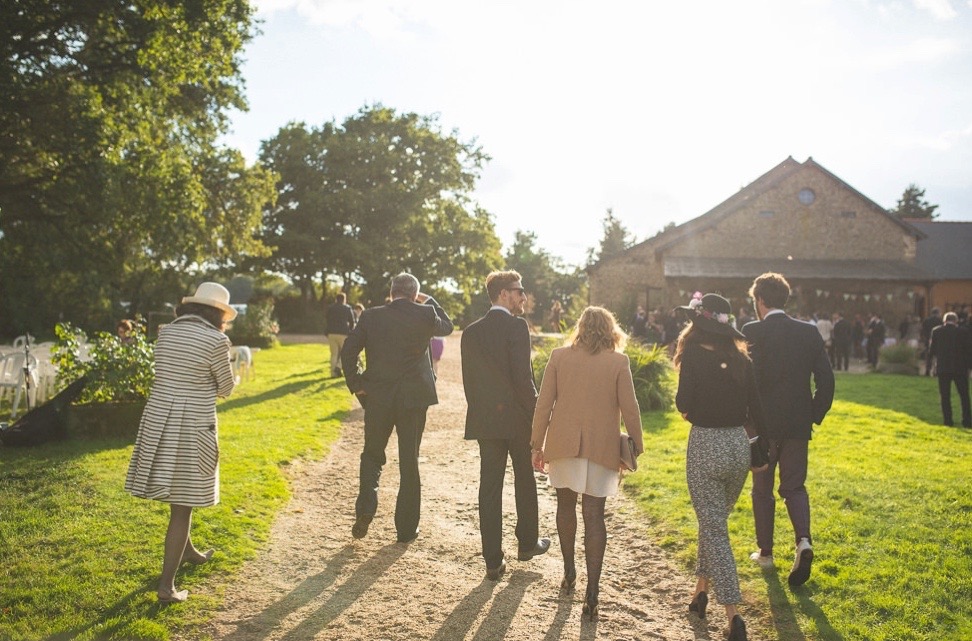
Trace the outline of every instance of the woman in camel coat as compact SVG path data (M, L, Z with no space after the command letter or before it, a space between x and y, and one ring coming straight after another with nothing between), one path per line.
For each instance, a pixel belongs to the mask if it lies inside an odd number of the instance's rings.
M574 551L577 494L581 494L585 531L585 552L588 575L584 612L592 619L597 613L600 576L606 544L604 513L606 497L617 494L620 478L620 424L623 417L626 430L633 438L639 455L643 450L640 410L635 394L628 357L622 351L627 338L610 311L599 307L587 307L567 340L568 345L553 351L546 367L533 420L531 443L535 468L542 471L544 462L549 465L549 484L556 488L558 501L557 524L565 570L562 588L572 591L576 578Z

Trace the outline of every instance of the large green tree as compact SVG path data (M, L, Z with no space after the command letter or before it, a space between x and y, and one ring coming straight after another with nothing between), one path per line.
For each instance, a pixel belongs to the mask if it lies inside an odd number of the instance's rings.
M252 9L245 0L215 0L204 2L85 0L14 0L0 4L0 159L0 306L4 311L0 332L47 331L59 316L89 327L109 324L127 300L130 312L145 311L184 292L193 273L234 264L242 255L262 253L262 245L253 237L262 204L273 197L272 176L262 168L247 166L240 154L217 145L229 107L244 108L238 54L252 34Z
M614 214L612 208L608 208L602 223L603 232L599 247L588 249L588 262L589 266L606 259L620 254L635 244L635 238Z
M472 201L470 194L488 157L474 142L461 141L456 132L444 133L435 118L374 105L364 107L339 125L332 122L310 130L302 123L290 123L262 146L261 160L279 175L277 205L265 209L263 240L275 249L265 265L291 277L309 296L314 280L335 276L343 280L345 290L356 284L362 288L366 303L380 303L386 295L390 276L408 270L455 312L466 306L482 275L503 262L491 216Z
M506 263L509 269L516 270L522 277L524 286L529 296L529 304L526 316L535 325L543 327L554 301L559 301L565 312L563 320L568 323L576 319L577 313L586 303L586 275L580 268L570 267L538 245L536 233L519 230L515 234L514 241L508 250L506 256Z
M924 198L926 190L913 183L906 188L894 209L890 210L892 214L900 218L908 218L932 220L939 215L934 211L939 207L931 204Z

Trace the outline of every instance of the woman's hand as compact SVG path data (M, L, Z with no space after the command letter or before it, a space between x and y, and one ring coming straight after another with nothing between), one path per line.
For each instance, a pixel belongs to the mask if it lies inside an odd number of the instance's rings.
M532 450L532 462L534 470L541 472L545 472L544 466L543 455L543 450Z

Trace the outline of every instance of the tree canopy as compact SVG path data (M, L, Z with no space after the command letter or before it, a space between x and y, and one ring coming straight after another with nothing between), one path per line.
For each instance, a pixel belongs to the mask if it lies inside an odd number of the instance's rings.
M367 303L381 303L386 295L390 276L405 270L415 275L426 289L465 308L483 275L501 264L500 244L490 215L473 202L470 195L488 157L475 143L459 140L457 132L443 133L436 118L374 105L366 106L340 124L330 122L313 129L300 122L287 125L261 147L261 161L278 174L276 203L264 210L262 239L274 252L260 264L293 278L307 298L313 297L315 280L337 275L348 289L354 284L361 285Z
M72 318L89 327L109 325L119 313L150 310L186 291L194 272L232 265L244 256L264 253L263 246L254 236L263 203L273 197L272 176L263 168L247 166L239 152L219 147L216 140L226 126L226 109L244 108L239 53L252 34L252 9L246 0L109 2L98 0L17 0L0 5L0 170L0 307L5 311L0 332L45 331L59 317Z
M618 255L635 244L636 240L613 213L613 208L608 208L602 223L603 232L599 247L588 249L588 264L592 265L608 258Z
M933 205L924 199L925 193L925 189L919 188L917 184L911 183L904 191L895 208L891 210L891 213L899 218L929 219L927 220L935 219L938 215L935 211L939 205Z

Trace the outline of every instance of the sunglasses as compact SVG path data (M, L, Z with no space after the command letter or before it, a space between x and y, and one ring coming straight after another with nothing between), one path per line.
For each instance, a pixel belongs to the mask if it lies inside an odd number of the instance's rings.
M505 291L513 291L523 293L525 292L525 289L521 287L513 287L509 288L505 288Z

